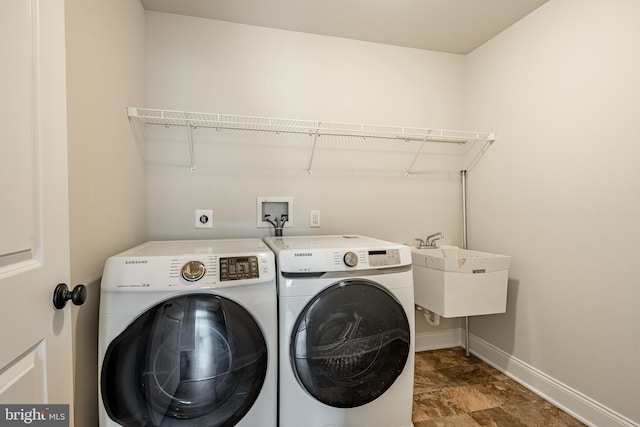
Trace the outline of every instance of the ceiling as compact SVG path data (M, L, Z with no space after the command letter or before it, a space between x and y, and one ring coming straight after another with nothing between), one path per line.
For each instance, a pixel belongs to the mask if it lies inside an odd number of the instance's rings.
M140 0L144 8L148 10L221 20L238 23L401 46L466 55L549 0Z

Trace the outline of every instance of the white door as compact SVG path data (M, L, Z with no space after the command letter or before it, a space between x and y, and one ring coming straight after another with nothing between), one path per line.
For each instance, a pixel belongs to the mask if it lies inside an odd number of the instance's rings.
M71 307L56 311L52 304L52 295L56 284L69 281L69 250L67 168L64 0L0 0L0 188L0 404L72 404Z

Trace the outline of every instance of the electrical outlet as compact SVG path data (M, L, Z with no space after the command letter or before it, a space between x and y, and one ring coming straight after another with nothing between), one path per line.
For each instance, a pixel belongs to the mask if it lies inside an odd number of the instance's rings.
M206 228L213 228L213 211L204 209L195 209L195 223L194 227L197 229Z
M320 210L311 210L310 213L310 227L313 228L319 228L320 226Z

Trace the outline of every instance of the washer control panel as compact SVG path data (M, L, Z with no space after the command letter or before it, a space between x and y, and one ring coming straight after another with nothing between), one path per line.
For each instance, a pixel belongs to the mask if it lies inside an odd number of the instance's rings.
M401 262L400 253L399 249L389 249L385 250L369 250L368 255L369 265L372 267L388 266L399 265Z
M257 256L246 256L242 257L220 257L220 281L226 281L246 279L252 279L259 278L258 260Z

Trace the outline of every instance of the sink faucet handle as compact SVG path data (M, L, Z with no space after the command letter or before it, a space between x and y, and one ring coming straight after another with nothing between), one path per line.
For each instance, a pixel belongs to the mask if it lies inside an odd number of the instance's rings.
M418 242L418 249L421 249L425 247L425 241L422 239L418 238L414 239Z
M429 246L435 246L435 241L444 238L444 233L440 232L439 232L428 236L426 239L426 245Z

